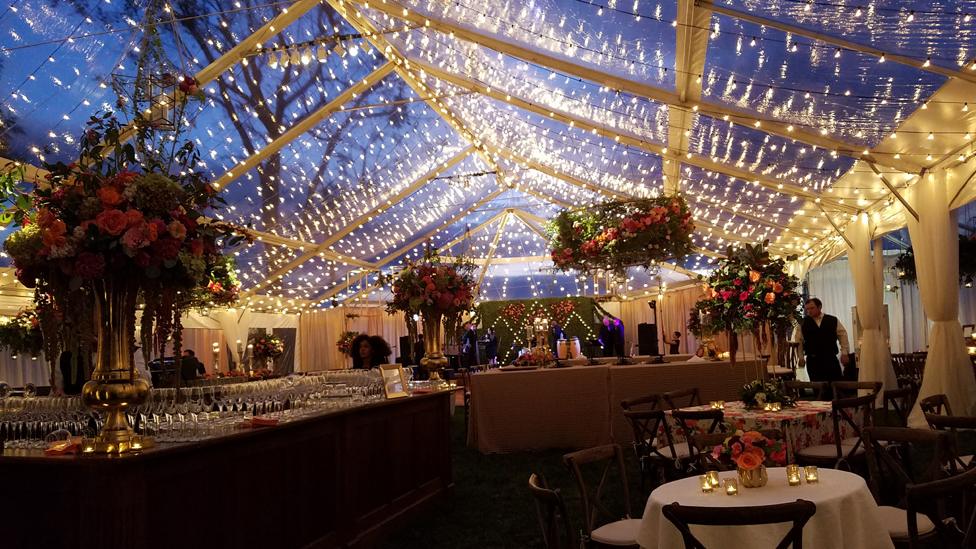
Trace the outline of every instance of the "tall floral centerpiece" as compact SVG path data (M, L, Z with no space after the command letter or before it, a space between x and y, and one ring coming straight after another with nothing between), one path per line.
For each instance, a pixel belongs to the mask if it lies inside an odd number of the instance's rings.
M401 311L408 315L419 314L423 328L425 355L420 365L430 372L430 380L440 380L439 371L448 365L448 360L443 353L443 337L444 319L458 317L464 311L471 309L476 293L476 285L473 275L473 265L462 260L451 263L442 263L434 252L428 250L420 261L408 263L392 282L393 299L386 308L389 313Z
M18 280L35 291L35 300L49 305L53 314L42 316L46 351L53 362L62 348L86 355L95 344L94 372L82 391L85 404L108 414L102 431L89 447L100 452L119 453L142 447L146 443L128 426L124 410L143 401L148 393L148 383L135 374L133 360L137 308L142 308L142 341L145 351L160 354L171 337L178 356L180 347L181 319L197 290L208 285L212 273L226 262L220 251L221 244L235 244L238 238L231 227L204 219L202 212L222 202L196 168L199 158L192 143L155 137L155 127L140 114L133 123L135 144L123 142L127 128L111 113L90 118L81 140L78 161L45 165L49 173L41 184L20 182L5 189L4 220L19 227L3 245L13 259ZM44 316L51 321L44 327Z
M38 313L34 308L28 308L20 311L13 317L0 323L0 350L8 350L12 355L27 354L35 357L39 355L43 349L43 340Z
M270 334L264 334L256 337L253 342L253 355L255 359L264 363L264 368L271 372L275 371L274 363L279 357L283 355L285 346L283 341L280 337Z
M728 335L730 358L734 364L738 345L738 335L744 333L753 334L758 351L776 346L781 354L785 354L785 343L789 328L799 320L801 297L797 292L799 280L786 272L786 262L782 259L772 259L766 250L767 241L753 246L747 245L738 249L729 248L726 256L707 279L704 288L705 297L695 304L688 328L697 338L724 331ZM784 356L779 356L782 364Z
M671 196L605 203L596 207L562 212L549 223L548 230L550 238L551 257L556 267L562 270L594 271L598 270L621 271L633 266L651 268L658 262L685 257L695 249L691 239L694 228L690 210L682 197Z

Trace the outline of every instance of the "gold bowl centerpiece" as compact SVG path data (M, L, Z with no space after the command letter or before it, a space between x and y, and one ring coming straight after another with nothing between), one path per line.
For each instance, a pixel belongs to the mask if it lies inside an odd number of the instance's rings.
M740 484L744 487L751 488L764 486L768 480L766 466L781 466L786 464L787 457L784 441L769 438L757 431L744 431L738 430L725 439L722 444L716 445L711 452L713 459L730 467L734 466L737 471Z

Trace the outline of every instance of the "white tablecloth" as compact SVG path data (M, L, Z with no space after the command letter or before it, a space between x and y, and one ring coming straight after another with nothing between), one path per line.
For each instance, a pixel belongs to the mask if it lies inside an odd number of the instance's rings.
M702 494L697 476L679 480L661 486L652 492L646 506L637 539L641 547L648 549L672 549L684 546L679 532L662 513L663 506L675 502L689 506L730 507L778 504L803 499L816 503L817 511L803 529L803 546L815 549L892 549L893 545L886 528L882 525L875 501L862 478L851 473L828 469L819 469L819 484L803 484L797 487L789 487L786 480L785 468L770 468L768 472L769 483L763 488L745 488L740 485L738 496L727 496L721 487L711 494ZM756 525L740 527L711 527L693 526L692 531L708 549L756 547L775 547L789 529L790 524ZM736 477L736 471L719 473L722 479Z

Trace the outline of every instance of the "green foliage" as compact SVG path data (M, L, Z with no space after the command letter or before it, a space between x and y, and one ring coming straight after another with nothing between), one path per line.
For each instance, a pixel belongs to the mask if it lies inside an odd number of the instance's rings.
M546 298L540 299L495 301L482 303L476 306L482 329L494 328L498 339L498 358L500 363L510 362L516 355L512 350L513 343L520 348L527 345L526 338L526 327L531 326L534 318L542 316L557 324L560 318L567 318L561 325L567 337L579 337L584 353L586 340L597 338L599 324L595 302L592 298L582 297L571 298ZM565 314L565 302L572 302L573 312Z
M976 234L968 236L959 234L959 278L960 284L971 286L976 278ZM917 283L917 272L913 247L909 247L900 254L895 263L894 267L900 280L913 284Z

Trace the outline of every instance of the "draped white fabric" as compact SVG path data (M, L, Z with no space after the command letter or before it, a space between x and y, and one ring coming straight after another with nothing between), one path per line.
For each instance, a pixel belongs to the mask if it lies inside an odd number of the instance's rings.
M14 358L9 351L2 351L0 355L0 382L5 382L12 387L21 387L28 383L32 383L38 386L50 386L50 373L49 366L43 354L35 358L29 355L21 354Z
M976 415L976 381L964 343L959 317L958 256L958 229L956 212L948 209L951 198L948 193L945 171L925 175L907 194L907 199L920 216L917 222L907 211L905 215L914 250L919 292L926 314L932 322L925 371L918 400L936 394L946 394L955 413L962 415ZM910 415L910 426L923 427L927 424L917 403Z
M871 239L874 228L867 214L861 214L855 222L849 225L846 233L852 245L852 249L848 252L850 270L856 297L858 318L861 329L859 359L857 364L859 380L866 381L882 381L884 389L892 389L897 387L897 381L891 362L890 352L881 329L883 291L880 268L876 269L875 264L879 267L883 266L884 260L880 245L875 249L876 255L872 256ZM882 405L882 394L878 393L878 405Z
M682 340L679 347L680 353L694 353L698 347L698 343L694 335L687 331L686 327L690 313L696 301L702 297L702 291L700 285L696 284L686 287L667 291L662 300L656 296L629 301L621 302L619 308L619 316L624 324L627 349L637 344L637 326L641 323L651 323L655 322L654 311L647 305L651 298L657 300L657 334L659 342L659 348L663 354L668 349L661 341L662 329L669 334L675 331L682 332Z
M399 337L407 335L406 328L402 313L389 316L382 307L345 307L302 313L299 323L299 336L304 345L299 348L302 357L303 371L349 368L352 360L338 351L336 344L343 331L354 331L371 335L380 335L388 342L393 352L390 362L400 356Z
M230 342L231 354L237 364L241 362L237 346L237 341L246 342L248 333L254 314L250 311L246 309L229 309L225 310L216 311L213 316L219 324L224 333L226 340Z
M848 329L852 345L856 348L861 348L851 310L857 304L847 257L814 268L809 271L807 282L810 295L822 299L824 306L824 312L838 317ZM907 344L903 336L905 323L915 322L908 315L911 311L911 294L901 290L897 292L884 292L884 305L887 305L889 329L889 346L892 352L896 353L913 351L917 348ZM896 283L895 277L889 269L897 258L889 256L885 258L885 275L891 280L883 280L882 285ZM882 334L884 325L884 306L881 310ZM906 298L909 302L906 306Z

